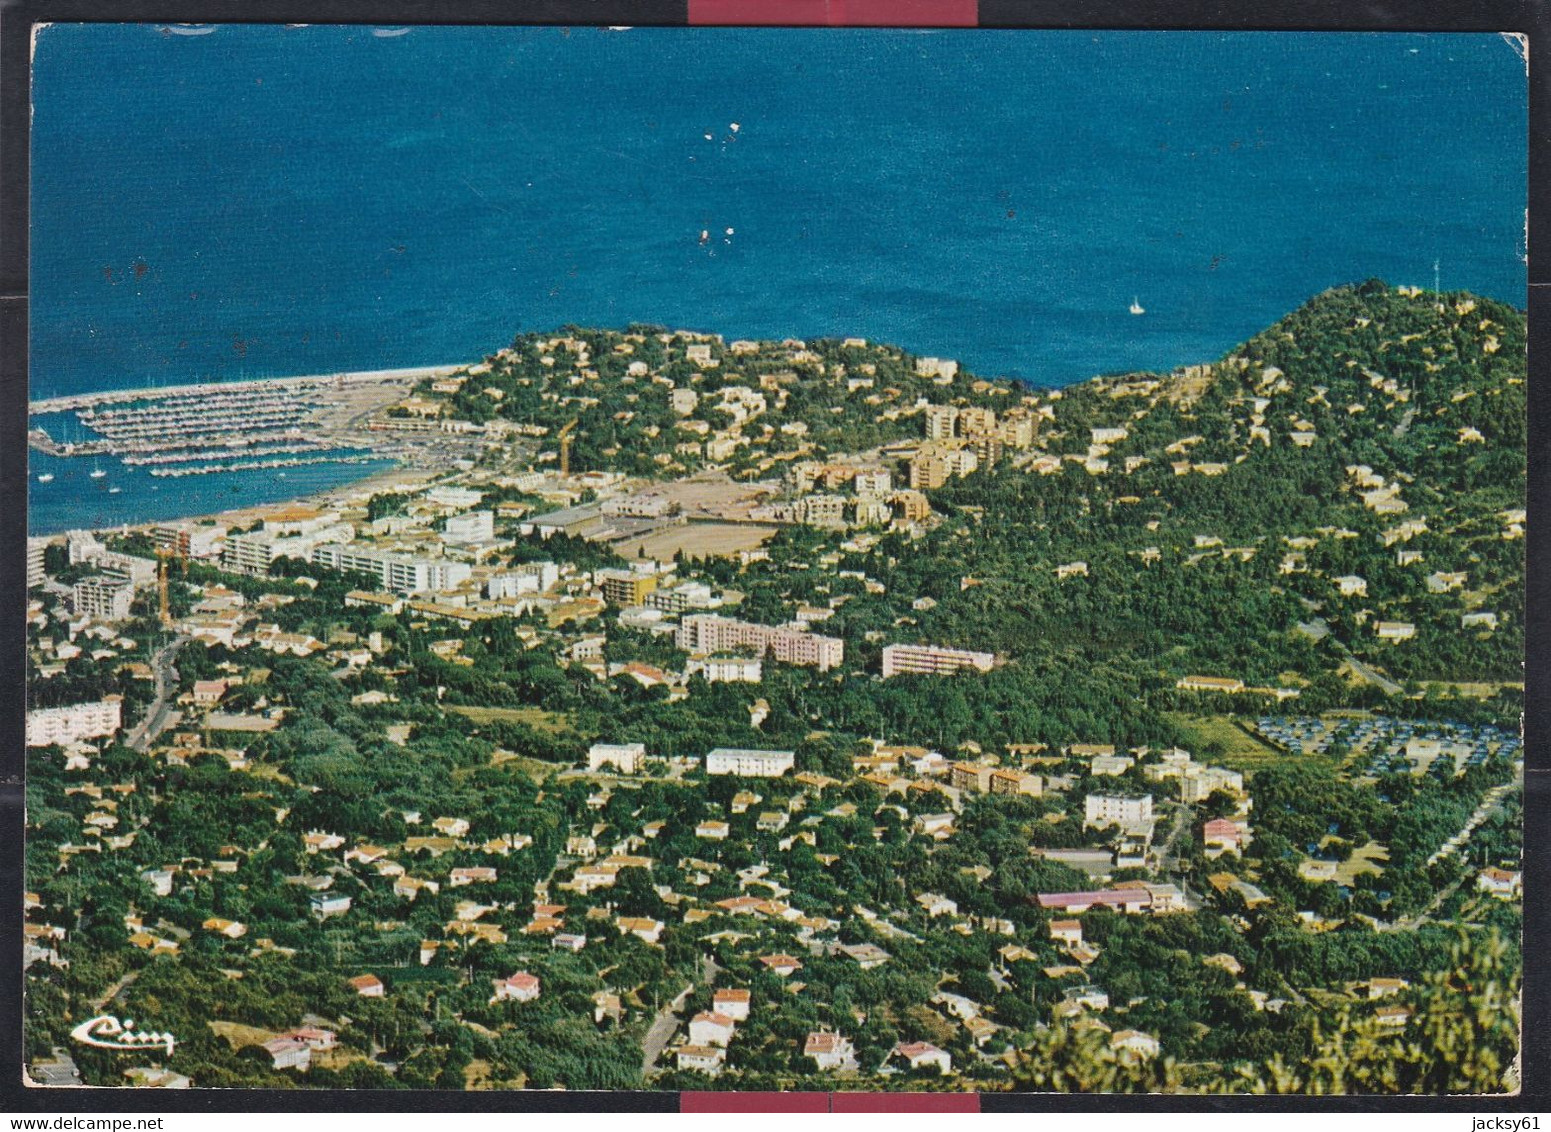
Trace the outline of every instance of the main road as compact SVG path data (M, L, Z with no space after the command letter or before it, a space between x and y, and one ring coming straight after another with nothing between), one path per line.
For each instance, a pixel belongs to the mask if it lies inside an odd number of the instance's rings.
M166 725L169 698L176 688L177 672L174 663L177 654L190 638L180 635L162 647L154 656L151 661L155 682L155 697L147 709L141 721L127 739L127 744L136 751L143 753Z

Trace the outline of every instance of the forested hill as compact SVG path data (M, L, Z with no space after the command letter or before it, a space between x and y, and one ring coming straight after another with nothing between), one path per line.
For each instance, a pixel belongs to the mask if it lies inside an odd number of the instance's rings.
M1306 417L1339 448L1346 448L1358 462L1390 462L1436 490L1462 490L1479 485L1513 489L1523 483L1526 434L1526 331L1524 314L1500 303L1466 294L1436 295L1410 289L1399 293L1375 281L1326 292L1232 353L1249 361L1242 373L1244 388L1263 387L1265 367L1281 368Z
M1305 690L1300 707L1355 701L1396 685L1522 682L1526 399L1525 316L1507 305L1463 293L1438 294L1371 281L1328 290L1218 360L1164 374L1110 375L1047 392L863 339L749 342L654 327L527 334L451 381L422 385L413 411L477 422L504 420L554 454L556 433L572 429L571 468L605 468L663 480L714 465L735 478L781 483L794 461L888 463L902 484L911 445L925 441L927 405L974 407L1036 423L1033 439L928 492L935 518L924 531L893 531L840 565L886 584L887 594L856 592L832 623L860 664L876 663L877 641L905 632L923 642L990 649L1030 670L1042 663L1090 673L1103 666L1111 686L1138 693L1195 673ZM764 619L780 621L855 584L815 575L807 581L772 566L771 586L754 585ZM1514 691L1500 709L1515 716Z
M1145 374L1095 379L1066 392L1098 417L1121 424L1145 402L1150 432L1178 419L1205 441L1187 446L1192 461L1227 459L1300 441L1330 457L1395 473L1427 490L1458 491L1480 486L1522 495L1526 433L1526 335L1524 314L1500 303L1463 293L1438 295L1413 289L1390 289L1377 280L1326 291L1209 366L1189 367L1166 377ZM1107 398L1120 413L1099 408ZM1141 389L1157 381L1157 392Z
M1526 372L1524 315L1508 306L1465 294L1434 295L1372 281L1325 292L1216 362L1173 372L1095 378L1052 395L1034 461L949 483L933 500L964 522L947 522L899 568L912 575L943 574L936 587L927 578L898 579L906 589L919 584L941 603L921 620L921 636L1002 648L1012 655L1056 645L1087 663L1127 658L1165 677L1192 672L1317 688L1304 702L1348 699L1351 656L1402 684L1522 681ZM1086 562L1086 576L1055 577L1056 565ZM962 575L986 581L967 594L957 593Z

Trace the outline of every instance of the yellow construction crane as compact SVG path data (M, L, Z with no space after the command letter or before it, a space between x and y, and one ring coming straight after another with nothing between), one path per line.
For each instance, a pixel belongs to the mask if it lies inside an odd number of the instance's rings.
M160 621L163 628L169 628L172 623L169 596L169 561L176 552L172 547L158 547L155 552L158 562L158 578Z
M571 433L577 426L580 420L573 420L562 428L557 434L559 446L560 471L562 476L569 475L570 466L569 459L572 440Z

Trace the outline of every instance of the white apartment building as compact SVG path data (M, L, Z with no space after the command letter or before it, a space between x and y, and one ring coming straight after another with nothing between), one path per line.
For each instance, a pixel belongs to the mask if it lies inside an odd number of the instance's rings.
M1089 794L1085 800L1085 827L1097 827L1116 825L1127 828L1149 824L1153 819L1153 800L1151 794L1137 797L1097 794Z
M804 496L797 504L800 520L808 525L819 526L844 526L847 501L844 496L824 494Z
M741 621L712 614L697 614L683 618L676 634L676 645L687 652L708 654L747 648L782 663L816 667L823 671L842 664L844 643L841 639L814 634L798 629L770 626Z
M957 423L960 436L993 436L996 429L996 415L993 409L971 406L960 410Z
M159 526L152 530L151 537L158 547L168 549L184 557L199 559L212 559L219 558L224 547L226 530L224 526L184 523Z
M26 584L29 589L43 584L47 579L45 567L45 551L47 544L47 539L29 538L27 542L27 579Z
M375 577L381 589L405 594L452 590L470 577L471 569L467 563L422 557L408 557L385 551L350 545L327 544L314 548L311 558L312 563L339 570L369 573Z
M706 755L705 767L708 775L732 775L744 777L779 777L795 768L795 751L775 751L727 748L715 748Z
M646 757L646 749L644 743L637 742L622 744L597 743L590 746L588 754L588 771L596 772L607 766L612 766L621 773L632 774L641 771Z
M645 603L648 607L667 613L681 613L691 609L713 608L721 604L721 599L715 596L711 587L706 583L695 581L686 581L674 586L656 590L647 595Z
M75 704L62 707L35 709L28 712L26 719L26 746L39 747L55 744L66 745L93 738L113 736L122 725L122 697L111 695L99 701Z
M109 550L92 532L76 530L67 533L67 558L70 565L87 564L128 578L137 585L147 585L154 581L157 571L156 561Z
M1192 765L1183 770L1181 778L1182 802L1193 803L1204 801L1219 790L1235 795L1243 795L1243 774L1223 767Z
M488 578L485 583L484 591L486 598L493 600L505 598L515 598L525 594L536 594L540 592L539 578L531 575L511 574L504 574Z
M464 514L451 516L446 519L443 530L443 539L447 544L458 545L487 541L494 538L494 513L488 510L479 510Z
M853 481L854 490L857 496L866 497L878 497L888 495L893 489L891 472L884 470L858 471Z
M75 613L109 621L120 621L128 619L134 596L134 584L127 579L100 575L94 575L80 580L74 586L72 592L72 608Z
M708 683L727 682L759 683L762 679L763 664L761 659L736 656L697 656L690 658L686 667L686 676L701 675Z
M106 552L106 547L91 532L82 530L71 530L66 534L67 559L69 564L74 565L91 562L97 555Z
M992 668L995 658L993 654L923 645L891 644L882 649L882 675L886 678L905 673L917 673L935 675L947 675L967 667L986 673Z
M454 508L471 508L476 506L484 499L484 493L473 489L447 485L440 485L432 488L425 493L425 498L431 502Z
M539 561L516 565L510 572L488 578L485 588L486 596L491 599L516 597L528 593L541 593L549 590L559 583L560 569L556 563L549 561Z
M925 410L925 432L928 439L935 440L951 439L954 435L959 410L955 406L947 405L929 405Z
M272 563L285 555L289 543L296 540L287 540L263 531L229 534L222 553L221 564L226 570L253 575L266 575Z

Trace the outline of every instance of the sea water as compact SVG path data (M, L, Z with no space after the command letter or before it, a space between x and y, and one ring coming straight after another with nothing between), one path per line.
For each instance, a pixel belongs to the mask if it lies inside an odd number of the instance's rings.
M863 336L1040 385L1216 358L1325 287L1371 278L1444 286L1524 305L1527 91L1523 60L1499 35L1271 34L724 29L417 28L389 37L364 27L220 26L201 36L158 25L53 25L37 41L32 169L31 395L454 362L485 356L524 330L646 322L744 337ZM193 512L231 492L224 475L130 484L117 496L126 520L162 513L150 500L183 492ZM54 484L32 486L35 531L71 525L75 497ZM246 475L257 496L291 495L307 468ZM311 475L355 477L364 469L325 465Z

